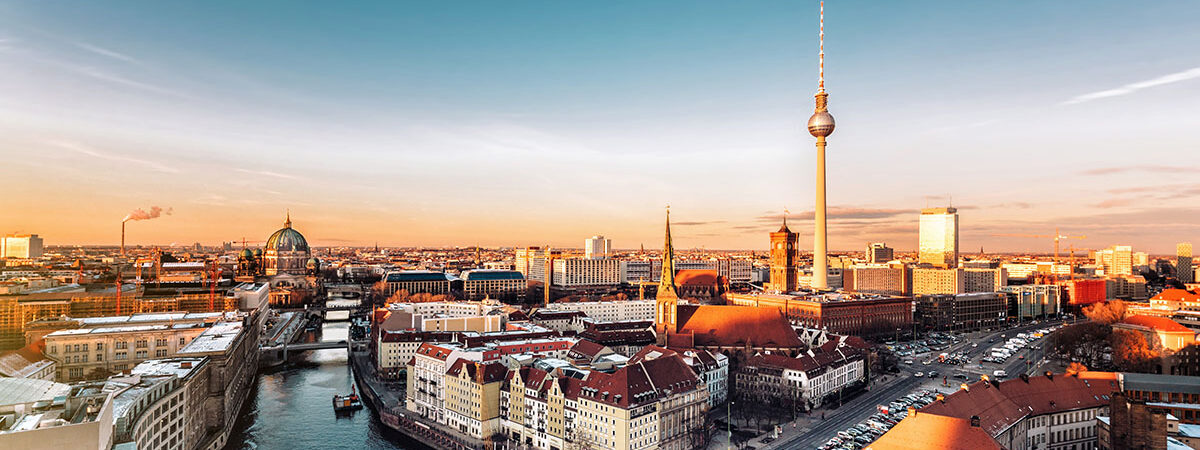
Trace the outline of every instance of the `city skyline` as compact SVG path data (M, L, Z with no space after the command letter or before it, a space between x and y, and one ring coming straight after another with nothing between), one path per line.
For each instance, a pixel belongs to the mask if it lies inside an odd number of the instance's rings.
M315 245L460 246L580 245L585 237L602 233L623 249L656 242L662 204L675 205L678 248L765 249L787 206L803 248L811 248L813 149L804 127L815 81L816 10L804 4L565 7L479 4L464 10L381 5L331 10L248 5L229 15L229 6L81 5L67 12L21 3L1 5L0 61L15 70L0 71L0 148L6 149L0 185L8 193L1 201L0 233L37 233L49 244L117 244L121 218L136 208L172 208L171 216L129 224L129 245L261 240L279 225L287 208ZM1161 255L1200 232L1199 185L1184 177L1200 167L1174 164L1197 142L1190 131L1200 90L1200 61L1179 60L1200 33L1189 25L1194 5L1147 5L1135 10L1108 3L1041 5L1033 16L1023 6L830 5L827 75L842 125L829 154L830 250L854 250L878 240L904 252L916 249L919 208L951 204L960 210L962 251L1050 251L1050 240L990 236L1001 233L1045 234L1055 228L1089 237L1076 246L1097 249L1120 243Z

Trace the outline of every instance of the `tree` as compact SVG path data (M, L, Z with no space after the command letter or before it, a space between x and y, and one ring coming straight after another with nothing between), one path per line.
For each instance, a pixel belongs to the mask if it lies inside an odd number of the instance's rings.
M1078 373L1088 371L1088 367L1078 362L1071 362L1067 367L1065 371L1067 375L1078 374Z
M1112 300L1101 303L1097 303L1086 306L1082 312L1092 321L1104 324L1109 325L1119 322L1125 319L1127 315L1127 309L1125 303L1120 300Z
M1152 372L1159 362L1160 355L1158 350L1148 342L1142 333L1135 331L1115 329L1110 336L1110 341L1112 352L1113 363L1119 370L1129 372Z
M1095 322L1085 322L1066 327L1052 334L1048 343L1048 348L1060 357L1079 362L1089 367L1106 368L1110 365L1104 358L1109 349L1109 338L1112 333L1112 326Z
M392 294L390 297L388 297L387 303L405 303L409 301L411 295L408 290L401 289Z

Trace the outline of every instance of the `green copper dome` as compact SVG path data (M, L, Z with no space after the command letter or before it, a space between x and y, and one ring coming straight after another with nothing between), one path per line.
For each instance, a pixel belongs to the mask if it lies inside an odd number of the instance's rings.
M289 214L283 228L272 234L268 239L265 246L266 249L278 252L290 252L294 251L309 252L309 247L306 240L302 234L292 228Z

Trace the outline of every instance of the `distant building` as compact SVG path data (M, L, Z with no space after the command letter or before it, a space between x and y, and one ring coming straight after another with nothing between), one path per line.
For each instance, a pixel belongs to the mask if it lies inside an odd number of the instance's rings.
M0 406L0 437L0 448L30 450L97 449L110 449L114 443L114 393L104 389L105 382L78 384L73 386L41 380L6 378L0 378L0 392L4 393Z
M1069 300L1069 304L1076 307L1101 302L1107 299L1107 282L1103 279L1078 279L1061 282L1059 284L1065 286Z
M654 300L627 300L625 301L572 302L551 303L543 310L562 311L579 311L584 313L587 317L599 322L642 321L651 321L654 317Z
M263 255L263 272L267 277L281 274L300 275L305 275L308 261L312 256L307 242L304 236L293 228L289 213L284 223L284 227L275 232L268 238Z
M1022 320L1052 316L1056 316L1062 312L1061 293L1061 285L1020 285L1001 287L1000 292L1008 293L1009 307L1009 315Z
M1008 300L1005 294L993 292L985 293L953 294L920 295L915 297L916 320L923 329L935 331L974 331L1003 325L1008 316Z
M843 271L843 288L848 291L875 294L899 296L910 295L912 288L912 278L911 271L905 264L860 264Z
M22 259L28 259L39 258L43 256L43 239L35 234L11 234L0 239L0 257Z
M959 220L956 208L949 207L947 208L926 208L921 211L919 226L919 237L918 262L924 264L930 264L935 267L946 268L952 268L957 266L959 249Z
M793 295L757 293L753 294L727 294L727 300L731 305L774 309L784 313L788 321L793 325L824 330L834 334L865 337L894 334L899 331L910 331L913 325L913 303L911 298L880 295L871 295L844 293L813 294L809 293Z
M64 382L103 378L115 373L130 369L145 360L170 357L207 330L204 323L185 323L179 324L147 325L73 329L56 331L45 336L46 356L55 361L57 368L57 379Z
M912 292L915 295L946 294L954 294L980 292L995 292L1007 284L1006 270L1002 268L989 269L983 268L937 268L919 267L912 270L913 285Z
M543 283L546 281L547 267L547 258L553 259L562 257L562 252L558 250L544 249L537 246L532 246L523 248L516 248L514 255L514 265L516 270L524 275L528 281L534 281Z
M585 258L590 259L607 259L612 255L611 240L599 235L586 239L584 247L585 251Z
M554 260L552 285L557 287L570 288L598 287L603 286L614 286L621 283L620 270L621 266L620 261L612 259L596 259L564 258Z
M1095 252L1095 263L1103 267L1106 275L1133 275L1133 267L1135 266L1134 255L1131 246L1116 245Z
M1145 278L1140 275L1122 275L1120 276L1110 276L1106 278L1106 297L1109 299L1144 300L1148 297Z
M894 260L894 251L892 248L881 242L867 244L865 252L865 259L868 264L882 264Z
M527 282L521 273L513 270L479 269L464 271L460 275L463 285L463 293L470 299L480 298L495 295L499 295L522 292L527 288Z
M1193 283L1195 271L1193 267L1192 252L1192 245L1189 241L1177 244L1176 263L1175 262L1176 271L1176 278L1182 283Z
M384 275L383 280L385 286L384 295L389 297L402 290L412 294L420 293L439 294L447 294L451 292L453 276L440 272L412 270L408 271L390 272Z

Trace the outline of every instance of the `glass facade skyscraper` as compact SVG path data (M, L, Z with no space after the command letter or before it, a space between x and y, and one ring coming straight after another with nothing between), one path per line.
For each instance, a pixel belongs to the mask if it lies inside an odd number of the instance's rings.
M959 227L958 217L956 208L948 207L946 208L926 208L921 211L919 226L919 237L918 262L944 268L957 267L959 248L959 241L958 237Z

